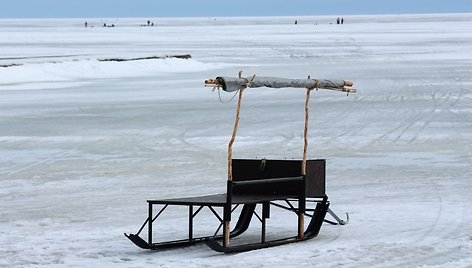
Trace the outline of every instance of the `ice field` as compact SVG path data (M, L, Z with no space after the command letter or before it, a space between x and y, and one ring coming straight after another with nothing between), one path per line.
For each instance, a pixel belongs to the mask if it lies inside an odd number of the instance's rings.
M147 19L129 19L87 20L89 28L84 27L85 19L39 20L0 20L0 267L363 267L472 267L472 14L437 15L346 16L344 25L335 25L333 17L212 18L151 19L158 26L140 27ZM203 86L204 80L218 76L237 76L239 69L248 75L351 80L359 91L356 95L322 90L312 93L309 158L327 158L327 190L332 209L341 216L348 211L351 221L345 226L323 225L318 238L300 243L230 255L217 253L202 245L158 252L140 250L122 235L136 232L147 216L147 199L191 196L224 192L226 188L226 152L233 125L236 103L231 93L221 92L221 103L217 92ZM245 93L238 136L234 146L234 158L298 158L302 157L305 91L294 89L247 89ZM268 222L268 233L294 233L294 223L280 211L274 209ZM186 214L169 210L169 224L158 226L168 237L185 234ZM192 59L169 59L117 62L103 62L98 59L161 56L191 53ZM218 225L202 217L196 231L213 233ZM185 227L178 226L179 216Z

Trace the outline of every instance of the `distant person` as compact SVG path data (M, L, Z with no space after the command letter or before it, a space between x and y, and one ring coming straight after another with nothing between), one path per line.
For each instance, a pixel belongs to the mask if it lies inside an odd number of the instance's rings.
M150 21L148 19L147 24L147 26L150 26Z
M88 23L86 21L85 23L85 28L89 27L88 26Z
M343 24L344 20L345 19L341 18L341 24Z
M107 26L105 22L103 25L103 27L106 27Z
M154 23L152 21L151 26L154 26Z
M295 21L295 25L299 24L298 23L296 19Z
M337 24L340 24L340 18L338 17L336 21L337 21Z

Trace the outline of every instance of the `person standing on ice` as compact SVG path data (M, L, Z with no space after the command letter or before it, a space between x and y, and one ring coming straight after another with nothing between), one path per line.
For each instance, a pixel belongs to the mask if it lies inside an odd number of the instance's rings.
M337 24L340 24L340 18L338 17L336 21L337 21Z
M341 18L341 24L343 24L344 20L345 19Z

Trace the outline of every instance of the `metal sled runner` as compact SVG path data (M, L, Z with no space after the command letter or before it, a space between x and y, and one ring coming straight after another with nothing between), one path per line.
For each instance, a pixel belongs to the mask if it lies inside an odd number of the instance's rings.
M334 214L329 208L329 202L325 190L325 170L326 162L322 159L307 159L309 102L310 92L314 89L325 89L356 93L355 89L349 88L353 83L346 81L339 81L308 79L257 78L253 76L248 78L241 78L241 72L239 78L229 78L219 77L205 81L206 86L221 88L226 91L239 91L238 105L233 133L228 146L228 169L227 190L225 194L180 198L153 200L147 200L148 206L148 215L144 223L136 234L124 234L136 245L144 249L158 250L195 244L203 242L215 251L227 253L238 252L270 247L307 240L316 237L319 232L323 222L342 225L346 223ZM299 160L245 159L232 159L232 146L234 142L238 127L242 97L244 89L252 87L273 87L277 88L288 87L306 88L307 92L305 107L306 116L305 121L303 158ZM184 239L156 242L153 231L153 225L165 210L173 206L186 206L188 210L188 236ZM266 221L270 216L272 207L279 208L293 212L297 219L297 231L295 236L272 240L266 240ZM205 208L209 209L219 223L214 233L204 236L194 237L194 219ZM261 232L260 241L256 242L232 244L231 239L239 236L247 231L255 214L261 224ZM238 210L239 215L236 225L230 231L230 222ZM147 241L140 237L141 233L147 225ZM331 214L337 222L325 220L326 213ZM305 217L311 218L305 229ZM154 214L154 206L162 207ZM260 216L256 210L258 206L260 210Z

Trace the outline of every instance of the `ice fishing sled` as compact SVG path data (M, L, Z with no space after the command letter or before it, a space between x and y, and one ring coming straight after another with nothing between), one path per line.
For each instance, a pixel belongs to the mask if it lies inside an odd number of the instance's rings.
M238 78L219 77L205 81L206 86L222 89L229 92L239 90L239 96L235 123L232 136L228 145L228 170L226 186L226 193L202 196L166 199L156 199L147 200L148 206L148 214L143 224L136 234L124 234L137 246L144 249L159 250L203 243L215 251L226 253L241 252L308 240L317 236L323 223L344 225L347 221L340 219L329 207L330 203L325 191L326 177L326 161L322 159L307 159L309 102L310 92L314 89L326 89L352 93L356 92L351 82L342 80L286 79L254 76L246 78L241 77L241 72ZM257 88L259 87L288 88L306 88L304 143L303 157L298 160L276 159L232 159L232 148L237 132L243 92L247 88ZM157 241L154 228L164 211L174 207L186 207L188 229L188 233L184 239ZM287 237L268 240L266 233L266 223L270 216L273 208L286 210L293 214L297 224L295 235ZM196 217L204 209L209 210L218 222L213 233L201 236L194 237L194 221ZM247 231L254 220L260 222L260 236L259 241L246 242L241 237L236 243L232 242ZM140 235L147 226L147 240L143 239ZM237 221L231 230L230 222L237 216ZM328 212L334 220L324 219ZM305 222L306 218L310 220L306 226Z

